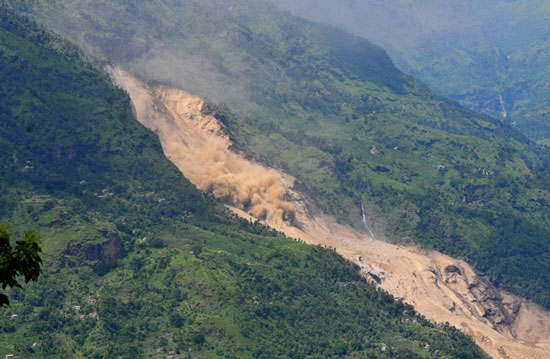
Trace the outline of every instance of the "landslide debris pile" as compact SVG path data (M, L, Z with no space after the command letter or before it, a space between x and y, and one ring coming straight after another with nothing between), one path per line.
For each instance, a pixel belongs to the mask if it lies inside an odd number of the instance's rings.
M197 187L214 195L238 214L248 219L260 219L273 228L309 243L334 248L347 259L357 264L366 278L395 296L403 299L428 318L440 323L448 322L473 337L480 346L495 358L508 359L546 359L550 349L550 313L533 303L497 289L489 282L478 276L468 264L435 251L424 251L411 247L399 246L383 242L338 223L317 209L311 200L294 188L295 181L292 177L249 160L231 149L231 141L212 109L199 98L181 90L158 86L146 86L120 68L110 68L109 72L115 83L128 91L136 109L138 120L158 134L166 155Z

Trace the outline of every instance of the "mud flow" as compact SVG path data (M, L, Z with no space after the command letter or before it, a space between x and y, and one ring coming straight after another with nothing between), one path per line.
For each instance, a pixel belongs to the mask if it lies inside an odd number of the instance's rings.
M119 68L107 68L113 81L128 92L133 103L138 121L156 133L160 140L165 154L191 182L200 189L213 195L242 217L259 220L291 237L313 244L319 244L334 248L347 259L356 263L367 280L414 306L419 313L436 322L448 322L470 335L491 357L505 359L550 359L550 313L535 304L497 289L481 277L466 263L434 251L425 251L412 247L398 246L374 239L369 228L365 234L337 223L330 217L320 212L306 195L295 190L293 177L250 160L231 149L231 142L222 125L216 118L214 110L201 99L184 91L160 86L147 86Z

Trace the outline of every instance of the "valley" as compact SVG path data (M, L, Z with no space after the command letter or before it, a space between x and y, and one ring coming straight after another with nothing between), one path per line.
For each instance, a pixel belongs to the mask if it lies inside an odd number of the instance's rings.
M208 194L199 191L164 155L158 137L134 119L135 111L126 92L114 86L107 75L93 66L74 46L23 17L0 7L0 170L0 221L9 224L17 237L25 230L35 230L42 238L44 267L39 279L20 288L2 288L12 304L0 310L0 356L35 359L133 359L140 358L163 359L167 357L207 359L336 358L344 356L377 358L400 357L485 359L484 354L471 339L453 327L430 323L410 306L365 282L357 267L330 249L308 245L284 236L257 221L251 222L239 218ZM250 201L243 197L230 197L235 205L249 209L252 202L266 205L266 200ZM273 189L281 189L272 171L268 177ZM175 92L176 99L202 100ZM262 194L261 186L250 185L254 193ZM257 214L268 218L269 212L258 208Z
M7 5L68 39L98 61L120 66L139 75L147 83L182 89L228 110L223 122L235 140L234 147L246 146L246 152L259 161L292 175L324 212L359 230L365 228L362 215L376 237L395 243L416 245L463 259L498 287L550 308L550 242L547 229L550 223L549 156L510 124L466 109L455 102L439 96L418 80L400 71L383 49L368 40L329 26L313 23L284 12L262 0L185 0L177 6L169 0L129 4L123 0L103 1L93 4L83 0L37 1L4 1Z
M367 38L385 48L400 69L424 81L437 93L456 100L474 110L488 114L512 125L534 140L544 142L550 135L548 120L549 71L546 62L550 49L546 40L550 33L547 20L550 13L549 3L544 0L518 0L500 1L478 0L420 1L416 0L362 1L346 0L342 1L330 0L270 0L271 2L300 16L319 22L333 25Z
M479 345L493 357L501 359L545 359L550 348L550 313L534 303L498 289L481 277L466 263L435 251L422 250L416 247L395 245L381 241L342 224L322 212L307 195L296 188L294 178L278 170L270 169L232 148L232 141L215 115L215 110L201 99L184 91L162 86L147 86L121 69L112 67L107 69L116 84L128 92L136 110L136 119L159 136L165 155L200 189L219 199L238 215L251 221L260 220L275 229L309 244L333 248L340 254L357 265L367 280L410 304L423 315L437 323L447 322L473 337Z

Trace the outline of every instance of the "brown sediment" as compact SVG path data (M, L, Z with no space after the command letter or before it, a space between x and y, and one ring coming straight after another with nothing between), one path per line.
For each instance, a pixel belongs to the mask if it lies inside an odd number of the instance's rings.
M293 189L295 181L292 177L249 160L230 149L231 142L212 110L199 98L184 91L158 86L146 86L119 68L109 68L113 81L128 92L135 107L137 119L158 135L166 155L190 181L203 191L211 193L241 217L261 219L268 225L293 237L309 243L331 247L347 259L356 263L368 280L413 305L418 312L438 323L448 322L473 337L480 346L494 358L510 359L550 359L550 313L534 303L499 290L482 278L466 263L434 251L426 251L413 247L400 246L383 242L338 223L330 217L320 212L305 195Z
M165 154L184 174L192 182L201 190L210 193L225 203L245 211L255 217L273 223L293 220L295 207L285 199L286 191L278 172L248 160L229 149L231 143L222 126L214 116L213 110L199 98L184 91L158 86L149 88L118 68L109 70L117 84L129 92L139 121L158 135Z

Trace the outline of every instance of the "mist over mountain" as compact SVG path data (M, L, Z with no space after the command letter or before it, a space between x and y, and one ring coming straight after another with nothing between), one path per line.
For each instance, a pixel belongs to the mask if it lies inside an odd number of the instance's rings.
M176 85L217 103L227 103L246 116L283 116L275 105L268 114L262 107L285 98L308 97L308 101L318 101L329 93L329 88L322 91L329 75L323 74L316 68L306 69L314 56L324 70L330 71L333 60L340 62L365 80L373 82L377 85L403 91L404 79L383 50L364 39L351 36L323 26L314 26L281 13L264 1L246 0L214 1L194 1L162 1L128 3L121 1L85 2L81 1L43 2L14 2L14 6L34 14L43 24L78 44L94 56L110 59L122 63L146 80ZM321 81L321 85L306 84L305 79ZM299 82L293 77L300 71L303 77ZM270 96L264 99L257 95L266 93ZM317 86L319 94L312 94ZM307 86L309 91L300 91Z
M547 64L550 49L547 40L550 35L548 19L550 15L550 4L545 0L469 1L428 1L324 0L320 1L300 0L296 1L280 0L270 0L275 4L296 14L315 21L336 26L356 34L367 37L387 50L400 69L424 81L439 94L455 99L470 108L498 117L515 126L532 138L540 140L550 137L550 129L548 113L550 89L548 82L550 75Z

